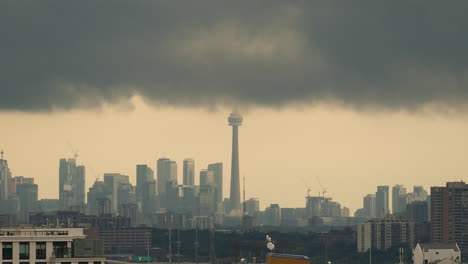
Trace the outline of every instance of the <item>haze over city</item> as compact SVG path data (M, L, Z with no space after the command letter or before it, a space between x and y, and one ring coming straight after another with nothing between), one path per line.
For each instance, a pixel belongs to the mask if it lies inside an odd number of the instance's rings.
M58 198L58 158L73 157L75 149L79 152L78 163L87 166L86 189L105 172L118 172L128 175L135 183L135 164L144 163L154 167L158 158L167 157L181 164L184 158L195 158L197 171L212 162L223 162L225 166L224 190L229 190L231 134L225 118L233 109L242 112L245 121L240 130L240 175L246 177L247 196L260 198L262 208L274 202L287 206L303 206L306 193L305 181L315 194L320 191L316 176L327 187L328 195L354 211L361 207L363 194L375 192L375 185L440 185L447 181L466 180L468 148L466 49L467 44L465 8L436 1L424 1L424 8L415 3L368 3L361 8L355 8L353 3L268 1L268 3L200 1L194 2L135 2L116 1L109 5L88 1L73 3L38 2L27 8L22 3L5 1L0 5L0 28L4 40L0 44L1 59L0 98L0 145L15 175L33 177L40 186L39 197Z

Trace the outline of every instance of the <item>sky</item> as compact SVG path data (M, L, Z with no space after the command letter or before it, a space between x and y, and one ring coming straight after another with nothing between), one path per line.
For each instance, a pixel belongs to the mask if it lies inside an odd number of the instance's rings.
M4 151L14 175L35 177L41 197L58 197L58 158L73 156L73 149L78 149L80 162L87 166L87 186L107 171L127 174L134 181L136 164L145 163L155 168L156 160L162 156L178 161L181 175L182 160L187 157L195 158L197 170L213 162L224 162L225 197L229 189L231 133L226 119L231 111L241 112L245 121L240 130L240 170L247 180L247 197L259 197L263 207L275 202L287 207L303 207L308 184L316 194L320 189L317 178L333 198L353 210L362 206L362 195L375 192L375 185L386 184L424 185L442 185L449 180L466 180L468 147L467 130L468 65L467 2L457 1L450 5L439 1L394 1L388 2L362 1L358 4L345 1L124 1L40 1L1 1L0 6L0 124L0 146Z

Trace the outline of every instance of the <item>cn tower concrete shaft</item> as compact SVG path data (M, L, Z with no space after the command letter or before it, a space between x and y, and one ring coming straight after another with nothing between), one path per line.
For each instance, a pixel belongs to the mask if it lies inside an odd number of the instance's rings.
M238 126L233 126L232 150L231 173L230 199L231 205L231 210L241 210L240 195L240 190L239 167L239 158L238 135Z
M232 150L231 173L230 198L231 211L241 212L240 191L239 166L239 156L238 133L238 126L242 125L243 117L236 113L231 113L228 119L229 124L232 128L233 133L232 136Z

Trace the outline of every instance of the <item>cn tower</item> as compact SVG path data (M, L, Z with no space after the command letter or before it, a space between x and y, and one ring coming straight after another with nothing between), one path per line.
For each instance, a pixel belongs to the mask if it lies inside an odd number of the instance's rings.
M238 126L241 126L243 119L241 115L237 113L231 113L228 119L229 126L232 126L232 132L233 130L232 139L232 150L231 173L230 197L231 213L241 213L240 191L239 168L239 157L238 134Z

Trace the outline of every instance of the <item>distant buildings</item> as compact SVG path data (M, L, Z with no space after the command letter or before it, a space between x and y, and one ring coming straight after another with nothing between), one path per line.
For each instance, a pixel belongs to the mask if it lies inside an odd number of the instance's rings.
M196 185L195 184L195 163L193 159L189 158L183 160L183 185L192 186Z
M9 182L11 178L11 172L8 166L8 162L3 157L4 153L2 149L0 152L0 200L6 200L9 198L8 195L8 190Z
M375 218L376 216L376 195L374 194L367 194L363 199L363 208L364 216L370 218Z
M457 243L461 250L463 258L468 257L468 185L464 182L448 182L445 187L431 187L431 236L432 242L445 243Z
M213 164L209 164L208 167L208 171L212 171L213 173L214 178L215 196L216 196L215 201L218 211L222 204L224 196L223 193L223 163L215 163Z
M381 218L390 213L389 208L389 186L377 186L376 199L375 205L376 211L376 217L377 217Z
M38 185L34 184L20 184L16 186L17 195L19 202L20 208L19 215L19 219L23 222L28 222L29 217L29 213L34 211L37 210L38 192Z
M73 206L83 206L85 202L85 166L77 166L75 158L70 158L68 159L60 159L59 166L59 199L61 203L61 208L68 209Z
M380 219L372 219L365 223L358 224L357 241L358 252L364 252L369 251L370 247L382 250L388 249L392 247L404 244L412 247L415 242L416 233L415 228L415 224L403 218L391 216Z
M404 212L406 209L407 200L406 197L406 188L402 185L396 185L392 187L392 213L397 213Z
M271 204L270 206L265 209L264 216L264 220L263 222L265 226L280 226L281 222L281 209L279 205L280 204Z

